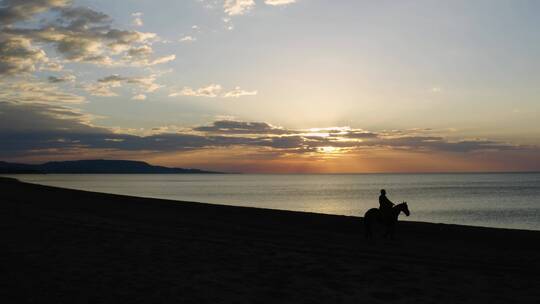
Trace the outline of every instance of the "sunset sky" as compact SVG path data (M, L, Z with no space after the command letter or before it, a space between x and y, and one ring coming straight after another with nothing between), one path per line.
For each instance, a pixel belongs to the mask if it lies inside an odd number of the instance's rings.
M55 160L106 158L142 160L155 164L237 172L298 173L509 171L540 171L540 1L371 1L349 0L73 0L0 0L0 160L33 163Z

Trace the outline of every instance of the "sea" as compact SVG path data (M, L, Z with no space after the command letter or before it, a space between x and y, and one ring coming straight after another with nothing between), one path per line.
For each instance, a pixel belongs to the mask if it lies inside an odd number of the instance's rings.
M286 174L163 174L69 174L19 175L13 176L22 181L59 187L125 195L186 201L311 212L352 216L363 216L368 209L378 206L379 189L386 189L388 198L395 203L407 202L412 215L408 217L402 214L399 219L407 221L421 221L441 223L534 230L540 230L540 173L457 173L455 174Z

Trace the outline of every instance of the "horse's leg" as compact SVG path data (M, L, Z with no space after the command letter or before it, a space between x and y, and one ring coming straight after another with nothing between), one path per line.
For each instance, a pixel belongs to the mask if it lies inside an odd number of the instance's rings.
M395 232L395 228L396 224L397 221L393 221L391 224L390 229L390 238L393 239L394 239Z
M386 216L387 217L383 217L383 221L382 222L384 226L385 230L384 234L384 238L388 238L390 236L391 232L391 223L390 219Z
M388 238L390 230L390 228L388 224L389 223L384 223L384 232L383 236L384 238Z

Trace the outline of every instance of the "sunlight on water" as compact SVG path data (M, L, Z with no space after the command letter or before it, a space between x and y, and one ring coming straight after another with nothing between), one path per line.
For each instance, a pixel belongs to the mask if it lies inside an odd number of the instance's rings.
M540 174L534 173L525 174L509 173L507 174L370 174L348 175L157 175L16 175L20 180L48 185L93 191L138 196L245 206L358 216L362 216L367 209L378 206L378 195L381 188L387 189L389 198L395 202L407 201L412 214L409 218L399 217L403 220L423 221L540 230Z

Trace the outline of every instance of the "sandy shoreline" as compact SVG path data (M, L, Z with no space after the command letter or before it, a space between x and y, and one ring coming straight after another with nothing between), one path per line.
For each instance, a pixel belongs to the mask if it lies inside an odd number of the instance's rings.
M8 303L169 303L376 303L381 302L406 303L535 303L540 296L540 232L411 222L399 222L396 241L382 240L373 245L364 239L361 218L160 200L78 191L28 184L0 178L0 224L4 243L0 261L6 283L0 295Z

